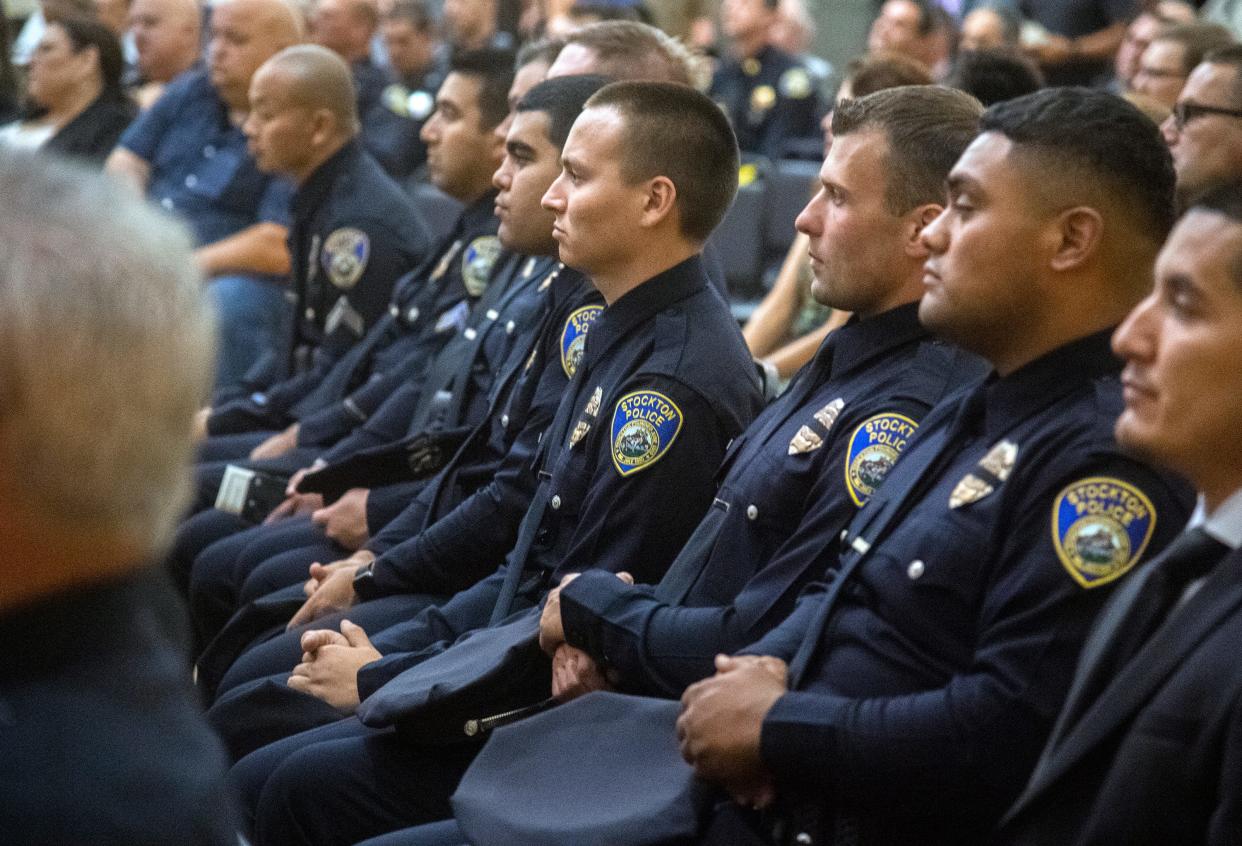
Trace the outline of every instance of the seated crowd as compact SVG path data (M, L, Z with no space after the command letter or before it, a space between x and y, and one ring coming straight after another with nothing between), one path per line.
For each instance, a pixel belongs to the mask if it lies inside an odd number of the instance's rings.
M154 844L1048 844L1242 844L1242 675L1232 663L1242 619L1242 383L1242 59L1227 4L972 3L953 11L925 0L885 0L861 56L837 74L806 51L809 15L776 0L723 0L718 55L709 20L689 12L683 40L643 22L640 6L447 0L438 19L416 0L320 0L307 10L284 0L133 0L123 12L44 0L26 42L25 95L0 132L0 393L1 596L0 813L4 842ZM818 169L759 302L741 305L731 266L739 190L810 158Z

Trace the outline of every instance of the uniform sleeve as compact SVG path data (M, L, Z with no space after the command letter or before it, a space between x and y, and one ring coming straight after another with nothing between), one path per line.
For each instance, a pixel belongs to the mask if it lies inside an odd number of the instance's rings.
M158 147L165 134L175 121L184 99L185 87L173 83L153 105L134 120L121 136L118 144L149 163L153 160Z
M1187 515L1185 496L1147 468L1117 455L1096 455L1073 463L1044 461L1033 477L1016 477L1007 484L1016 501L1006 507L1013 516L984 589L973 657L968 670L950 676L943 687L906 695L857 699L822 692L792 691L777 701L764 720L761 743L762 758L781 784L809 786L862 808L876 807L896 791L909 805L943 808L948 801L990 806L997 817L1024 785L1072 680L1079 650L1094 617L1117 581L1086 589L1078 584L1056 552L1048 525L1059 493L1075 481L1101 476L1119 480L1144 493L1154 505L1157 522L1143 557L1150 557L1178 533Z
M259 200L256 212L256 222L264 222L273 223L286 227L290 227L292 201L295 189L292 183L285 178L269 178L267 186Z
M402 385L361 423L355 418L353 427L344 437L324 453L324 458L329 464L345 460L352 454L402 440L409 434L410 423L422 397L422 384L406 382ZM355 408L359 407L355 399Z
M638 447L647 451L632 463L625 457L627 429L619 403L599 416L596 449L600 450L591 479L584 479L585 491L558 490L563 502L557 517L576 521L570 541L556 568L556 575L593 569L630 573L638 583L658 583L710 505L715 491L714 477L729 441L739 432L727 430L706 398L676 380L656 375L630 383L621 393L622 397L649 394L664 396L679 410L682 424L671 441L665 444L663 431L653 459L651 440Z

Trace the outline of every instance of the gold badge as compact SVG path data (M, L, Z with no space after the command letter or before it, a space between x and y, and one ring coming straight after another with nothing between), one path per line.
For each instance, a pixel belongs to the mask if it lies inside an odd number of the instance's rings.
M778 84L781 95L791 99L803 99L810 95L813 87L809 76L805 70L799 67L795 67L783 72Z
M742 63L742 68L744 73L749 76L754 76L758 74L762 68L761 63L756 59L752 57L745 59Z
M558 263L550 273L543 279L538 287L538 292L542 292L549 288L564 267L563 263Z
M1002 440L993 446L978 464L979 468L994 478L997 483L1003 483L1009 476L1015 463L1018 449L1017 445L1007 440ZM949 507L953 509L976 502L991 494L995 489L995 484L974 473L969 473L958 482L950 496Z
M751 93L750 102L750 107L752 111L759 112L765 112L771 108L775 103L776 99L776 93L772 86L766 85L756 86Z
M787 454L792 455L810 452L820 448L823 444L823 439L807 426L803 425L790 441Z

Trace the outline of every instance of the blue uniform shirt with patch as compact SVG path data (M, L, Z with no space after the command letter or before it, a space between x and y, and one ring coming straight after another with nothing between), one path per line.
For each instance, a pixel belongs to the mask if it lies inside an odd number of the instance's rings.
M788 614L800 589L836 562L837 537L858 508L845 478L855 440L850 434L871 419L893 417L916 423L939 399L982 375L985 366L975 357L933 340L917 321L917 303L863 321L855 320L832 335L786 390L733 442L717 475L719 486L712 505L656 590L628 586L609 574L586 572L561 592L561 614L567 642L590 653L623 690L677 696L690 683L711 674L715 654L733 652L756 639Z
M843 822L856 828L862 843L956 843L983 839L1026 780L1066 693L1084 635L1117 579L1178 534L1189 514L1192 493L1181 483L1119 452L1111 430L1123 403L1107 332L1056 349L1004 378L994 378L932 412L881 488L853 520L844 538L839 568L821 590L808 592L788 619L745 652L774 655L790 662L790 690L767 714L762 730L761 756L779 783L790 819L811 820L821 833ZM1105 528L1105 519L1130 530Z
M199 245L216 242L258 222L273 222L288 226L293 185L287 180L262 174L256 167L241 129L229 121L227 108L212 87L206 69L192 70L169 84L162 96L125 131L118 144L146 161L151 169L146 196L188 223Z

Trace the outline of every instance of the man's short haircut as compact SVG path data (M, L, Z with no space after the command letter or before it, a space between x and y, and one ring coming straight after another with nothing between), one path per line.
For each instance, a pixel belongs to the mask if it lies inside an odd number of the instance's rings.
M1204 56L1203 62L1215 65L1221 65L1232 69L1234 76L1233 84L1230 88L1230 103L1217 105L1227 105L1234 108L1242 108L1242 44L1235 44L1230 46L1211 51Z
M605 86L587 101L585 108L612 108L621 115L624 126L620 168L623 178L632 183L663 175L671 180L676 189L676 205L682 234L693 241L704 242L724 216L737 191L739 155L734 133L725 115L710 99L688 86L663 82L619 82Z
M561 39L554 37L547 37L527 42L516 53L515 68L520 69L535 62L541 62L550 66L559 54L565 43Z
M1198 211L1220 214L1236 224L1242 225L1242 181L1234 181L1215 186L1199 195L1190 203L1187 212ZM1242 294L1242 251L1231 261L1230 274L1236 289Z
M885 203L894 215L903 215L922 205L945 202L944 182L953 165L978 133L978 121L983 109L976 99L958 90L927 85L889 88L858 99L842 100L834 109L832 123L833 138L871 129L883 133L887 142L888 168Z
M606 77L595 75L573 75L545 80L530 89L516 105L516 113L541 112L549 117L548 138L558 149L563 147L574 122L591 96L611 81Z
M959 54L945 85L967 92L975 97L985 106L1033 93L1044 86L1044 78L1036 65L1028 59L1015 51L995 50L965 51Z
M449 71L476 78L480 83L479 102L483 128L492 129L499 125L508 114L507 95L514 76L515 55L509 51L489 48L474 50L458 51L451 57Z
M1152 40L1153 44L1160 41L1169 41L1180 45L1183 49L1182 66L1184 73L1189 74L1203 59L1209 53L1229 46L1235 43L1235 39L1229 30L1217 24L1202 22L1174 25L1160 31Z
M109 179L54 157L0 150L0 195L5 196L5 213L0 216L0 465L19 477L28 506L67 530L125 539L141 555L157 555L169 539L189 494L192 416L208 397L214 335L187 229Z
M384 17L385 21L406 21L417 31L426 33L435 29L434 19L423 0L395 0L388 12Z
M653 26L631 21L604 21L589 25L565 37L565 45L575 44L592 51L597 60L596 73L618 80L645 80L678 83L691 86L693 80L695 60L688 50L677 40Z
M1079 185L1100 188L1133 223L1157 243L1164 241L1175 219L1174 195L1175 175L1171 156L1158 127L1138 109L1121 98L1099 90L1069 87L1047 89L988 108L980 122L980 132L995 132L1011 141L1019 155L1027 156L1038 171L1040 182L1055 180L1058 186Z
M855 58L847 64L845 78L849 83L852 97L857 98L886 89L909 85L930 85L933 79L927 67L916 59L897 53L883 51Z
M313 44L303 44L286 48L268 60L266 64L277 68L292 79L287 93L291 100L312 109L325 109L334 115L341 130L351 135L359 130L355 90L350 68L341 57L332 50Z

